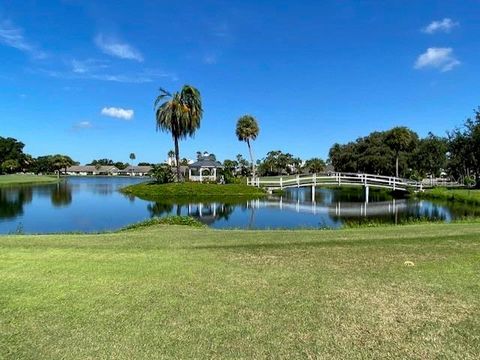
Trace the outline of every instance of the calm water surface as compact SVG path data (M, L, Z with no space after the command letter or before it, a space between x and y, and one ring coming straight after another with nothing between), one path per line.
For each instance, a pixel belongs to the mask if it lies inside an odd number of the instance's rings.
M375 221L390 223L399 223L408 219L426 218L446 221L465 216L480 216L480 211L472 207L448 203L393 198L387 194L371 192L370 202L366 205L361 189L351 189L338 190L326 189L316 189L316 203L311 202L311 188L293 189L281 197L272 196L266 199L247 201L239 203L199 203L183 204L150 202L124 195L118 191L122 187L146 180L138 178L92 177L71 177L59 184L12 187L0 187L0 233L29 233L80 232L98 232L118 229L124 226L156 216L179 215L190 215L215 228L300 228L339 227L346 222L355 223Z

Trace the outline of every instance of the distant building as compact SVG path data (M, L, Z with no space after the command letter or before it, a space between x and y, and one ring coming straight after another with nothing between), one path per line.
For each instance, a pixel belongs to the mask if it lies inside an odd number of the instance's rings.
M114 166L99 166L88 165L84 166L71 166L66 169L66 175L77 176L98 175L111 176L115 176L119 174L119 169Z
M148 176L150 171L152 170L152 166L135 166L129 165L131 166L127 166L125 169L118 171L119 175L128 176Z

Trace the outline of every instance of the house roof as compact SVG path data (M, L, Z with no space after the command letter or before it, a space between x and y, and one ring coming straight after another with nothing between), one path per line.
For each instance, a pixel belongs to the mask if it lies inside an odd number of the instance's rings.
M124 169L119 172L126 173L147 173L152 170L152 167L150 166L135 166L129 165L131 166L128 166Z
M200 160L194 163L189 165L189 168L223 168L222 164L220 162L208 159L204 159L206 160Z
M116 172L119 170L114 166L103 166L97 167L93 165L74 165L76 166L71 166L67 168L67 172Z
M67 172L117 172L120 170L114 166L102 166L98 167L91 165L88 165L84 166L71 166L67 168Z

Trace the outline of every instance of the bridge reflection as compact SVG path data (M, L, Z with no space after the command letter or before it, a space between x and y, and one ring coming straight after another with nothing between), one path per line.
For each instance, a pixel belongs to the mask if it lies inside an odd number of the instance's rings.
M313 202L308 203L299 201L286 201L281 197L275 200L269 199L262 199L252 200L247 202L247 207L255 209L266 208L277 208L280 210L294 211L298 213L323 214L327 214L331 216L340 217L379 216L383 216L389 214L394 214L407 211L408 207L406 199L393 199L389 201L381 201L373 203L363 202L334 202L327 204L324 203L320 204Z

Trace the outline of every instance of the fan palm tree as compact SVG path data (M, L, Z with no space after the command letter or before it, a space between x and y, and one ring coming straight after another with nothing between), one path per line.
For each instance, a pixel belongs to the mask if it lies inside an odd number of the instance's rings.
M236 129L236 134L240 142L241 141L246 141L249 151L252 167L252 174L255 178L255 164L251 145L251 141L255 140L259 133L259 127L257 121L253 116L249 115L244 115L238 119Z
M173 166L175 163L175 152L173 150L169 150L167 154L168 158L167 163L171 166Z
M179 143L179 139L184 139L195 134L195 131L199 128L203 113L200 93L195 87L188 85L184 85L181 91L172 94L160 87L160 93L155 100L154 104L156 119L156 125L157 131L159 130L170 133L174 141L174 147L177 171L177 182L181 177L180 166Z

